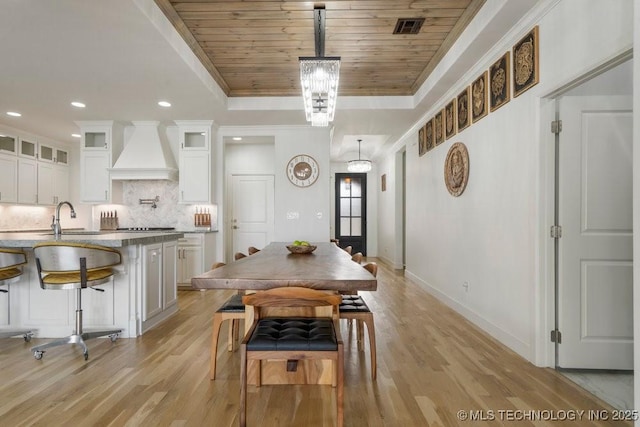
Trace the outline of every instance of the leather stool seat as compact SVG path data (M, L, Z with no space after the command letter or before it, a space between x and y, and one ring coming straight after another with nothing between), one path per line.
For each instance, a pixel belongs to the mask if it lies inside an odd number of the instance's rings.
M338 345L333 322L330 318L280 318L274 319L267 318L260 319L254 332L247 342L247 351L290 351L301 350L324 351L335 351Z

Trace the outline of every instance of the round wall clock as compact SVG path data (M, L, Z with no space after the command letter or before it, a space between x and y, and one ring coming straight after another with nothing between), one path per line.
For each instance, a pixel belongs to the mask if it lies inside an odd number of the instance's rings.
M301 187L308 187L315 183L319 175L319 168L318 164L314 158L305 154L301 154L293 157L288 163L286 168L286 172L289 179L294 185Z

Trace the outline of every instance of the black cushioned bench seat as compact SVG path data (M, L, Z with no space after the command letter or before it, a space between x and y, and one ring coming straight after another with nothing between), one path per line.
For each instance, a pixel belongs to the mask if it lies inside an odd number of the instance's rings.
M370 310L369 308L361 297L357 295L342 295L342 302L339 306L339 311L342 313L348 313L369 312Z
M338 348L333 320L326 318L266 318L258 321L257 327L247 343L247 350L256 351L292 351L299 350L334 351Z

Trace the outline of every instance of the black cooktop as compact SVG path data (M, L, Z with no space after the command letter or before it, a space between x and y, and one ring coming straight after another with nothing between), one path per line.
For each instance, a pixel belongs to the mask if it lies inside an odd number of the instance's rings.
M129 227L127 228L119 228L116 230L121 231L173 231L176 229L173 227Z

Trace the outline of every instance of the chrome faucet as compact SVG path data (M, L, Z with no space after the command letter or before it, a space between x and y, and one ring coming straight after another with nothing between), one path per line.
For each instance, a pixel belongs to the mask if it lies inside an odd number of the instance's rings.
M54 237L58 238L62 234L62 230L60 224L60 210L63 204L67 204L70 208L70 218L76 218L76 213L72 204L67 201L63 201L58 204L56 208L56 215L52 217L52 222L51 227L53 231Z

